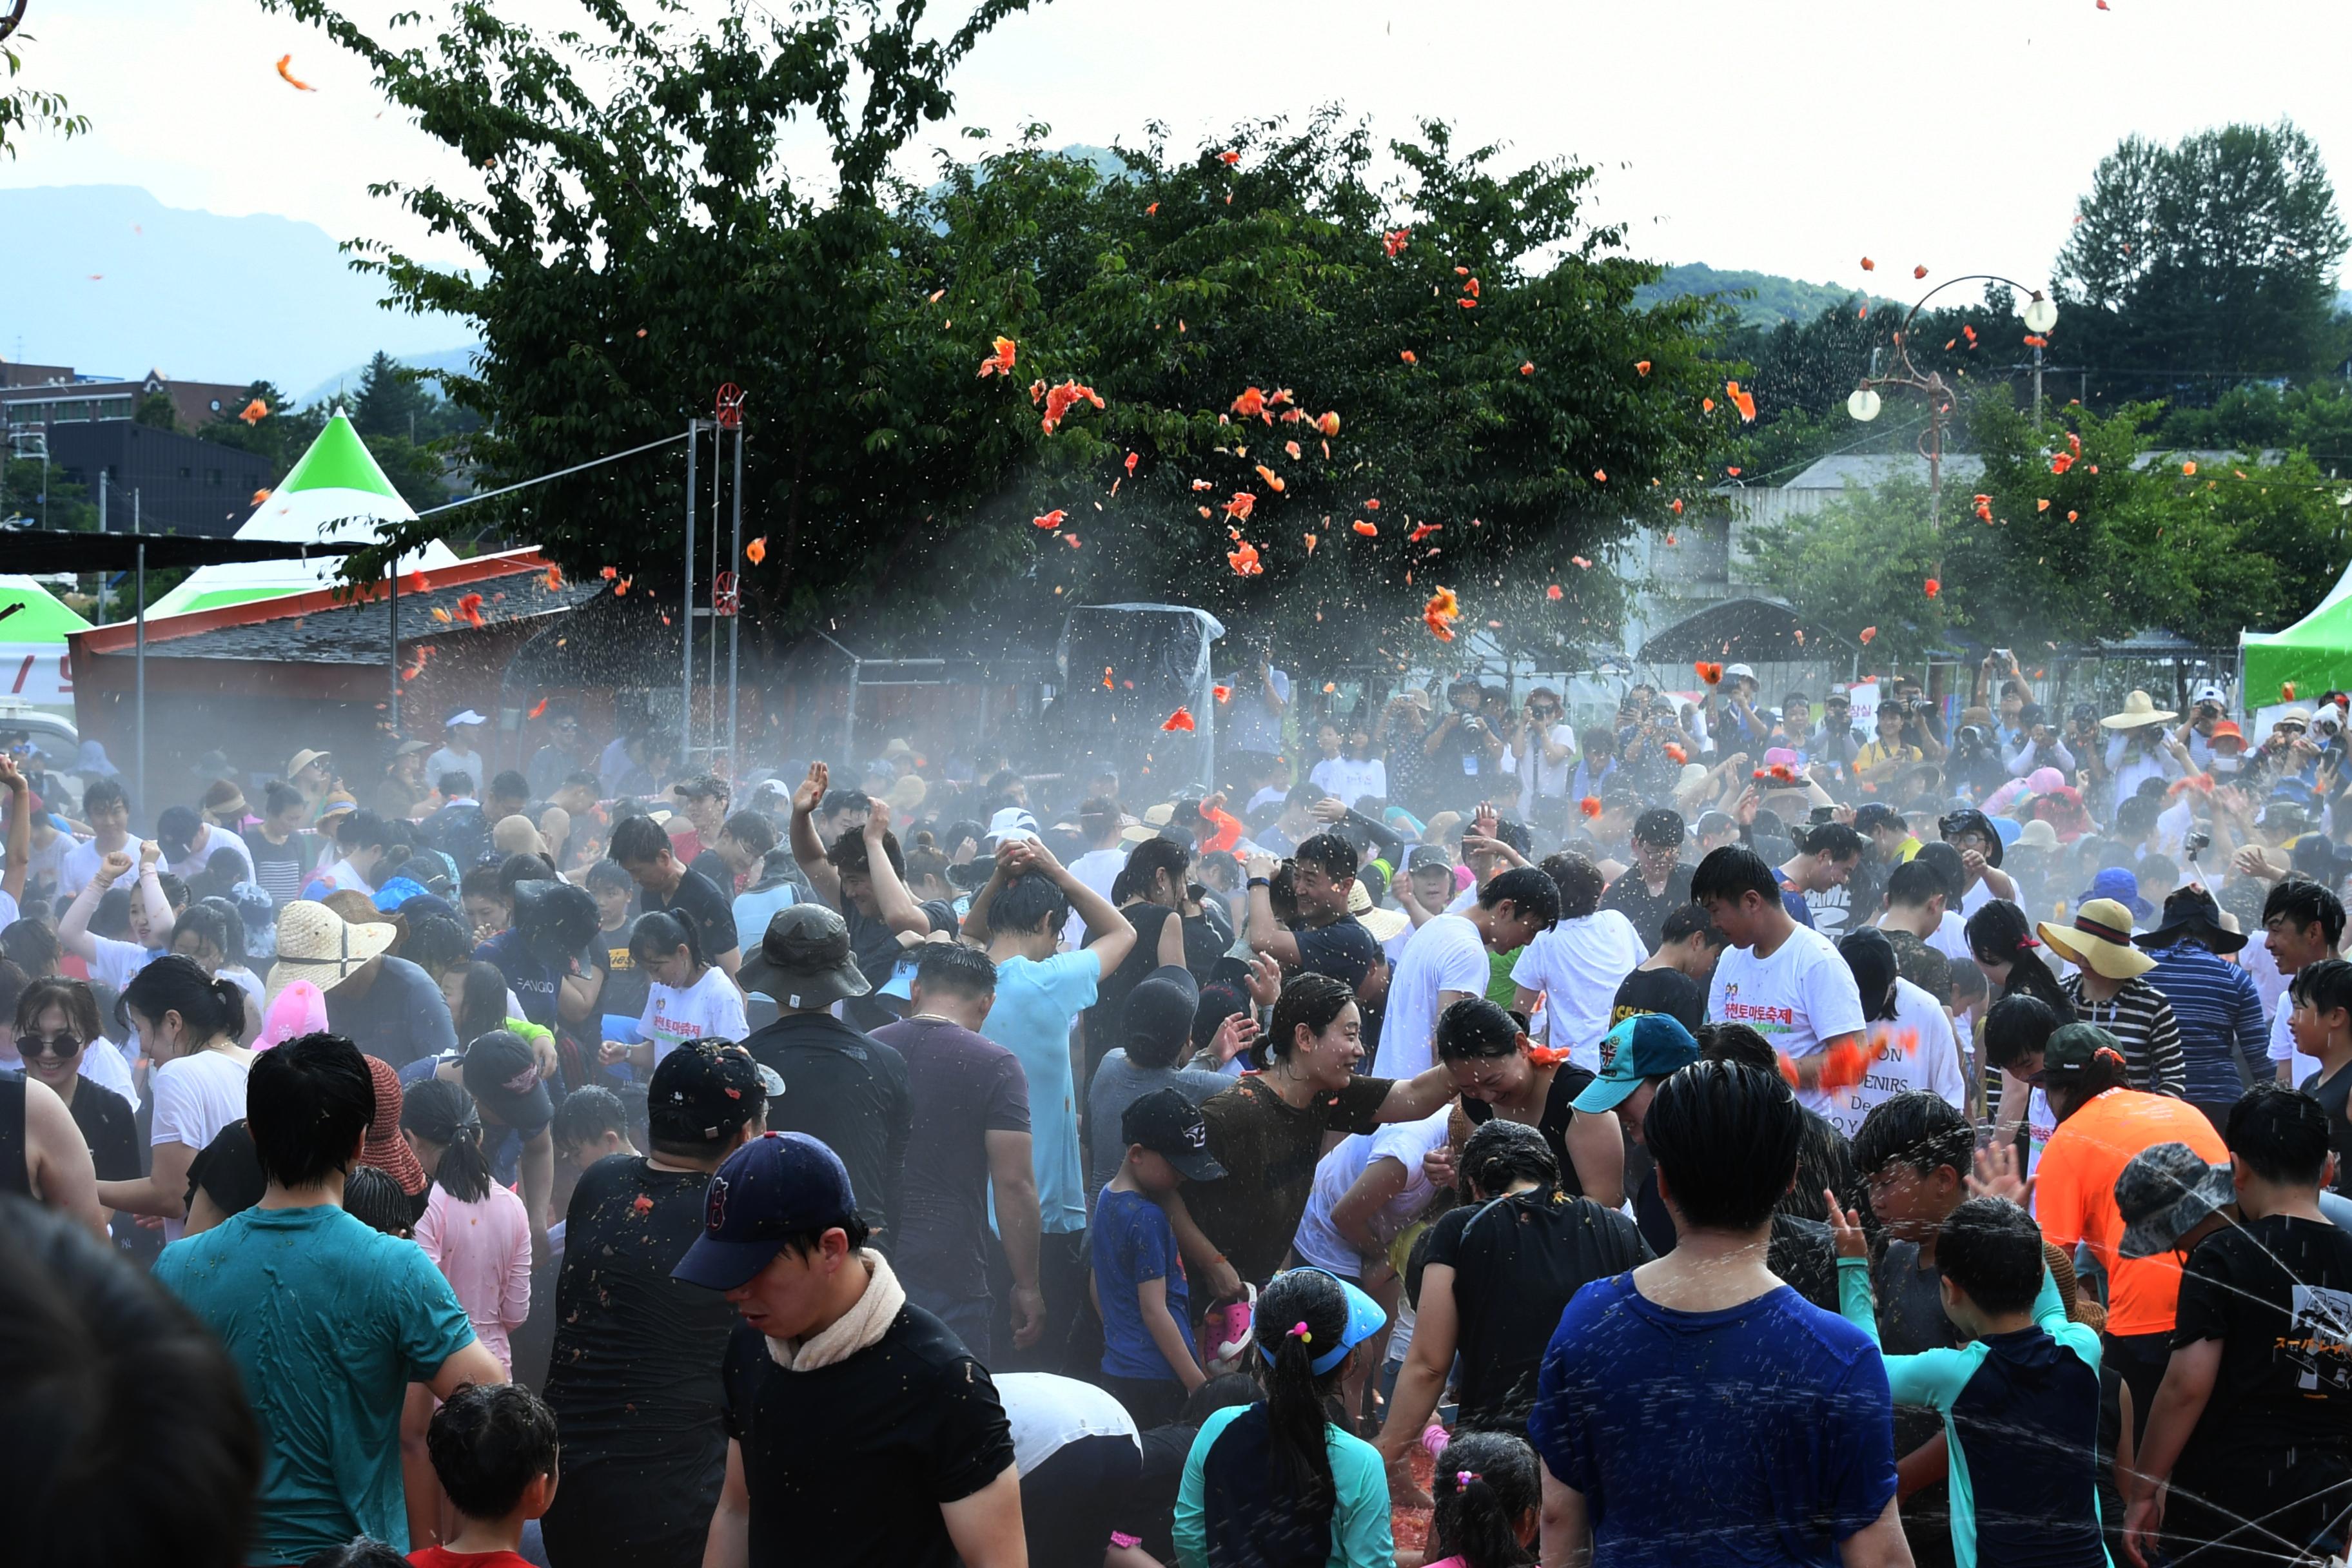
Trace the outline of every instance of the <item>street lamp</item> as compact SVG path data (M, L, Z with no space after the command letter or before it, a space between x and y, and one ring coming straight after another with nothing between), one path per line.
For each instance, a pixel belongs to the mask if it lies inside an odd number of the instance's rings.
M1912 321L1927 302L1943 289L1965 281L1993 281L2030 295L2021 313L2028 331L2038 336L2053 329L2059 315L2054 302L2042 293L2000 275L1980 274L1958 276L1938 285L1912 306L1894 336L1895 366L1887 374L1864 377L1846 401L1847 413L1859 423L1875 420L1883 407L1878 387L1905 387L1925 395L1929 407L1929 425L1917 445L1930 469L1931 526L1940 521L1941 426L1955 403L1955 391L1938 371L1921 372L1911 359L1908 343ZM2039 416L2041 348L2035 347L2037 421Z

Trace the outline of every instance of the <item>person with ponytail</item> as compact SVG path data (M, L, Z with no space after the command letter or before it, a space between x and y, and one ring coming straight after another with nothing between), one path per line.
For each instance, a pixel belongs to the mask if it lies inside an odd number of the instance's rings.
M1383 1124L1422 1120L1441 1109L1455 1093L1452 1071L1441 1063L1407 1080L1360 1076L1354 1071L1364 1056L1360 1014L1352 987L1328 975L1304 973L1292 978L1276 1001L1270 1027L1259 1043L1265 1067L1201 1105L1208 1125L1209 1152L1227 1172L1220 1180L1192 1184L1164 1204L1186 1260L1219 1301L1239 1296L1241 1280L1263 1284L1282 1266L1307 1208L1326 1133L1370 1132Z
M2063 1024L2075 1017L2074 1006L2042 955L2042 946L2022 910L2007 900L1997 900L1982 905L1967 919L1965 930L1969 950L1999 1000L2020 994L2034 995L2049 1006Z
M1633 1221L1618 1210L1561 1191L1556 1155L1540 1131L1515 1121L1490 1121L1475 1131L1461 1150L1460 1176L1470 1200L1433 1225L1418 1296L1412 1342L1377 1444L1387 1464L1400 1465L1432 1417L1452 1374L1464 1428L1523 1433L1535 1399L1538 1373L1549 1338L1570 1300L1587 1283L1631 1269L1654 1257Z
M207 975L193 958L172 953L153 961L131 976L116 1003L117 1018L135 1032L141 1055L153 1065L149 1086L152 1108L151 1173L136 1180L100 1182L100 1200L106 1207L163 1217L166 1242L178 1240L184 1230L190 1166L221 1130L245 1115L247 1078L256 1053L237 1043L246 1017L246 993L231 980Z
M429 1077L406 1088L400 1114L401 1132L432 1184L425 1210L415 1224L415 1238L450 1283L478 1337L512 1376L510 1332L528 1318L530 1304L531 1246L528 1215L520 1195L495 1183L484 1148L482 1122L472 1096L459 1084Z
M2137 1258L2122 1252L2126 1226L2116 1194L2116 1181L2134 1156L2160 1144L2183 1143L2210 1164L2229 1164L2227 1145L2205 1115L2187 1101L2128 1087L2129 1068L2115 1038L2093 1024L2068 1023L2050 1035L2041 1053L2039 1079L2057 1123L2035 1169L2030 1198L2045 1239L2072 1258L2078 1243L2086 1244L2108 1277L2105 1357L2131 1391L2136 1446L2169 1360L2181 1273L2180 1258L2171 1251ZM2121 1419L2112 1401L2102 1405L2101 1450L2114 1454ZM2023 1192L1999 1194L2023 1200Z
M1526 1568L1538 1561L1534 1548L1540 1517L1540 1484L1535 1452L1522 1437L1496 1432L1460 1433L1436 1452L1433 1477L1434 1510L1428 1538L1431 1568Z
M1459 1135L1498 1120L1534 1127L1549 1145L1558 1165L1558 1185L1569 1194L1591 1196L1604 1206L1613 1207L1623 1199L1624 1139L1614 1112L1578 1113L1572 1103L1597 1075L1571 1062L1565 1048L1535 1046L1510 1015L1491 1000L1477 996L1455 1002L1440 1014L1435 1033L1435 1053L1461 1093Z
M1327 1271L1310 1268L1287 1270L1269 1279L1257 1299L1255 1365L1265 1393L1258 1403L1219 1410L1203 1423L1188 1456L1173 1517L1180 1568L1393 1568L1390 1494L1381 1458L1373 1447L1328 1422L1325 1408L1363 1346L1384 1328L1385 1317L1372 1300Z

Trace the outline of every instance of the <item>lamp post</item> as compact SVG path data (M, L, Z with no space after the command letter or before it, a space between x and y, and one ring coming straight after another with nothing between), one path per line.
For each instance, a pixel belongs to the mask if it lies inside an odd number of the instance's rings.
M1930 290L1910 308L1894 338L1895 363L1889 374L1862 378L1845 404L1850 416L1863 424L1875 419L1883 408L1879 387L1907 388L1927 396L1930 423L1917 447L1929 463L1931 526L1940 524L1941 430L1944 417L1954 405L1954 390L1938 371L1921 372L1909 354L1909 337L1913 321L1925 304L1942 289L1966 281L1993 281L2030 295L2020 314L2029 333L2044 335L2054 326L2058 313L2055 304L2042 292L1999 275L1980 274L1952 278ZM2041 349L2035 348L2037 421L2040 411Z

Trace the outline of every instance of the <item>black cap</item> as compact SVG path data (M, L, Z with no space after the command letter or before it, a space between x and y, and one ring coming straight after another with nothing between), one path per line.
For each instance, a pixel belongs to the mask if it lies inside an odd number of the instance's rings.
M769 1094L760 1066L740 1045L697 1040L680 1045L663 1057L651 1076L646 1105L649 1131L656 1143L680 1144L716 1143L732 1134L762 1110Z
M174 805L163 811L157 819L156 840L167 858L173 861L185 860L192 852L192 843L202 825L195 810L185 805Z
M1433 868L1452 871L1453 864L1443 846L1423 844L1414 846L1408 853L1406 864L1408 872Z
M492 1119L530 1137L552 1120L551 1093L541 1079L535 1054L522 1037L503 1028L486 1033L475 1040L464 1056L461 1072L465 1087Z
M1162 1156L1187 1180L1215 1180L1226 1174L1224 1169L1208 1152L1206 1122L1198 1108L1177 1089L1164 1088L1153 1090L1130 1103L1122 1115L1121 1132L1125 1142Z
M793 1237L845 1226L858 1212L846 1167L826 1144L803 1132L771 1132L734 1152L714 1174L707 1190L705 1228L672 1271L672 1279L714 1290L732 1290L754 1279Z
M1679 847L1685 840L1686 830L1685 819L1678 812L1667 807L1654 807L1642 813L1632 828L1633 842L1669 848Z

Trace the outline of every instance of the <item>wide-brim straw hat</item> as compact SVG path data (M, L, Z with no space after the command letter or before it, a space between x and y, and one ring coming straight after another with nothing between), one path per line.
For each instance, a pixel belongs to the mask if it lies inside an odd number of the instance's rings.
M277 954L265 996L265 1006L293 981L309 979L325 993L392 946L400 932L393 924L352 924L322 902L294 900L280 910L277 924Z
M2128 730L2172 721L2178 717L2177 712L2157 710L2147 693L2136 689L2127 694L2122 711L2101 718L2099 721L2102 727L2112 730Z
M2063 958L2111 980L2126 980L2140 975L2155 966L2156 961L2132 943L2132 914L2125 905L2113 900L2098 899L2085 902L2077 908L2071 924L2063 926L2041 921L2037 929L2042 941Z

